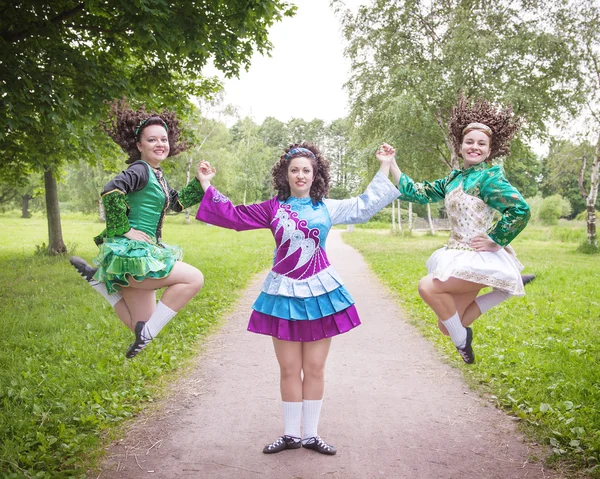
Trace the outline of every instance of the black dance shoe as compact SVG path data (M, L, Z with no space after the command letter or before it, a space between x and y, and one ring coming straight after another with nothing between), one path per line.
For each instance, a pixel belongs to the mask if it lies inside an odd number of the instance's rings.
M532 274L527 274L525 275L521 275L521 278L524 286L531 282L536 278L536 275Z
M93 277L97 270L97 268L94 268L86 262L83 258L76 256L72 256L69 260L72 265L76 270L86 281L92 285L99 284Z
M301 447L301 442L300 438L299 438L286 435L282 436L272 443L265 446L262 452L266 454L271 454L280 452L287 449L297 449Z
M329 455L335 455L337 451L335 447L330 445L326 443L318 436L312 437L302 444L302 447L316 451L322 454Z
M151 342L152 338L148 339L143 339L142 335L142 331L146 322L138 321L135 326L135 334L136 338L135 341L131 344L126 353L126 357L131 359L137 355L141 351Z
M472 347L473 333L471 328L467 326L467 337L466 344L464 348L456 348L465 363L469 364L473 364L475 361L475 356Z

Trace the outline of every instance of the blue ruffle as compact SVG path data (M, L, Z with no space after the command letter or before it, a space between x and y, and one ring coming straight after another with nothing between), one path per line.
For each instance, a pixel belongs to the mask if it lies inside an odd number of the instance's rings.
M252 307L256 311L265 314L289 320L315 320L341 311L354 304L354 300L344 286L340 287L330 292L314 297L301 298L277 296L261 292L259 296Z

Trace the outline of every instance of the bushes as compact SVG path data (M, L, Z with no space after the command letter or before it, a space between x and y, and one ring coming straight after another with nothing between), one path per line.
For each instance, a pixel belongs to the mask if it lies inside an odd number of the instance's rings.
M527 201L531 208L533 221L539 221L545 225L557 225L560 218L565 218L571 215L572 209L570 202L566 199L559 195L554 195L544 198L538 196L528 199Z

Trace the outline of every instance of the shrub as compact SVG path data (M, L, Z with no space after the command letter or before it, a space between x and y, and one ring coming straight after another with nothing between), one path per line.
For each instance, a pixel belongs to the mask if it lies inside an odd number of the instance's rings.
M539 207L537 218L545 225L556 225L560 217L566 217L571 214L572 208L569 201L558 195L553 195L543 199Z

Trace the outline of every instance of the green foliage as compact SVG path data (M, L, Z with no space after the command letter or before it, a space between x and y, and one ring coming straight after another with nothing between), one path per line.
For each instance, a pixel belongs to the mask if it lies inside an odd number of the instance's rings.
M542 199L541 203L537 212L537 218L545 225L556 225L560 217L568 217L571 213L571 208L570 203L559 195L554 195Z
M344 235L344 240L360 250L381 280L390 287L409 318L451 363L459 366L472 385L491 395L497 405L515 416L526 431L534 436L537 441L552 448L553 460L572 465L583 471L600 463L600 390L598 383L600 340L597 324L600 317L600 270L597 259L576 252L579 236L562 243L551 237L550 232L559 229L577 231L581 228L560 224L557 228L529 227L513 242L519 258L526 266L526 271L537 274L536 280L527 287L525 298L513 298L490 310L474 323L474 346L478 362L465 368L450 341L438 331L434 314L418 295L417 286L419 279L426 274L425 263L430 254L445 242L446 235L405 237L392 237L360 230Z
M0 219L0 289L2 296L0 309L0 476L50 478L84 477L85 473L103 453L103 448L119 431L118 425L133 417L167 390L169 384L198 352L198 343L213 331L253 275L269 266L272 255L272 240L269 231L251 232L242 234L205 226L199 222L183 225L181 215L166 218L165 241L183 246L186 261L201 268L207 280L204 288L171 322L156 340L135 360L125 360L124 353L133 336L120 322L106 301L88 286L74 271L65 257L34 256L35 245L41 243L47 234L44 219L37 217L25 220L1 214ZM78 253L89 260L98 252L91 238L104 227L92 218L79 215L63 215L64 236L77 247ZM207 249L208 244L220 247Z
M558 194L568 199L571 204L574 217L586 209L586 204L578 185L578 178L582 165L582 159L585 154L589 162L594 154L594 146L588 142L584 142L577 144L567 141L553 140L550 145L549 154L542 160L542 181L540 185L540 190L543 196ZM584 173L584 185L589 185L590 179L590 172L588 168Z
M499 5L488 2L430 2L419 0L403 0L384 2L374 0L359 8L355 14L347 12L343 21L345 37L348 41L347 54L351 61L351 77L348 83L351 100L351 116L358 129L359 144L364 147L385 141L397 146L400 166L416 179L441 177L458 165L454 152L450 151L447 127L451 110L461 90L469 97L483 97L493 102L513 105L516 112L527 120L522 132L525 138L545 133L548 118L558 118L565 112L576 112L585 97L575 86L580 81L578 56L573 54L574 39L565 33L565 23L572 18L568 15L562 15L567 8L560 2L520 1ZM507 173L527 195L535 194L534 171L521 167L519 161L534 165L531 150L522 145L515 161L507 161Z
M575 217L575 220L580 221L586 221L587 219L587 211L585 210L581 212ZM600 212L599 210L595 210L596 219L600 217Z

